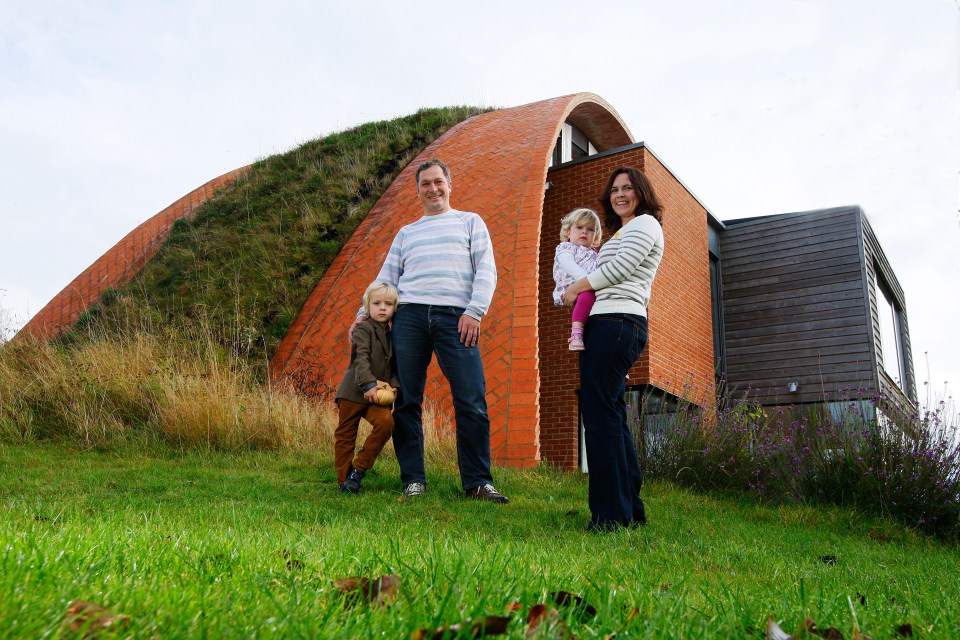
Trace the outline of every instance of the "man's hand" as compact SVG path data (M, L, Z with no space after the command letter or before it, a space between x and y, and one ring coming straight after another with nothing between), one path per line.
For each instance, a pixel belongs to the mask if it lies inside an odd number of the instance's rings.
M362 316L357 316L348 328L348 343L352 348L353 340L352 335L354 330L366 317L361 315Z
M458 329L461 341L465 346L470 347L477 345L479 340L480 330L480 321L464 313L460 318L458 324Z

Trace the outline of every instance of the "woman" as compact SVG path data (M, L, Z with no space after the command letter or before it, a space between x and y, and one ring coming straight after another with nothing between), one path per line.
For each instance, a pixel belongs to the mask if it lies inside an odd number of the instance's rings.
M613 237L600 249L596 270L568 287L563 299L570 305L582 291L596 290L596 299L584 335L585 350L579 353L581 401L589 475L589 504L591 512L591 530L603 531L646 524L646 515L640 495L642 475L631 432L626 421L625 390L627 373L640 356L647 342L647 309L652 284L664 250L664 239L661 223L662 207L648 179L635 167L621 167L614 170L600 199L605 216L604 227Z

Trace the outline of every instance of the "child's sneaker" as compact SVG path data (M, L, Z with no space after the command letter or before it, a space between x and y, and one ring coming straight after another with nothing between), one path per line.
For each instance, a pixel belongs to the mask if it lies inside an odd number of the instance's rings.
M574 334L568 339L569 346L569 350L574 351L583 351L585 348L583 339L582 335L578 334Z
M351 493L359 493L364 475L364 473L355 469L351 469L344 483L343 488L344 488Z

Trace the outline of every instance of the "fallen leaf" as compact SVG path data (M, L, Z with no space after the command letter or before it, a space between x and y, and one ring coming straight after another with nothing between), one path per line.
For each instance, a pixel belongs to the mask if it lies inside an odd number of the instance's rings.
M421 628L414 631L409 636L410 640L441 640L446 637L451 636L463 638L480 638L488 636L505 634L511 618L496 616L486 616L475 620L469 619L449 626L432 629Z
M532 638L550 638L561 639L572 638L565 624L557 610L544 604L538 604L530 608L527 617L527 623L525 635Z
M550 612L556 617L557 612L553 609L548 609L545 604L537 604L532 607L528 613L527 618L527 631L528 635L540 625L548 615Z
M369 603L374 603L380 606L387 606L393 603L397 597L401 578L393 573L371 580L365 577L349 577L335 581L334 586L346 596L345 604L349 607L360 602Z
M591 617L595 617L597 613L596 608L584 601L579 595L564 591L559 591L550 593L550 596L557 605L562 606L572 606L576 609L586 613Z
M905 637L913 637L912 625L908 622L897 627L896 632L898 636Z
M116 628L124 628L129 622L129 617L121 614L115 614L109 610L99 605L85 601L77 600L72 603L65 614L65 623L68 629L74 633L84 631L84 637L92 637L102 632Z
M819 629L814 621L809 617L805 619L804 627L808 633L819 636L827 640L843 640L843 636L841 632L834 627L829 627L825 629Z
M773 620L772 616L769 616L766 628L766 640L794 640L794 636L788 634Z

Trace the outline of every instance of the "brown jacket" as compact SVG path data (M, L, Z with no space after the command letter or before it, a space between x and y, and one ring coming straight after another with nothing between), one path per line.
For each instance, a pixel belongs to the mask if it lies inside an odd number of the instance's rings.
M391 336L387 335L387 326L368 317L353 330L350 364L338 388L336 399L344 399L363 404L370 404L364 397L364 387L379 380L387 382L396 389L400 385L395 373Z

